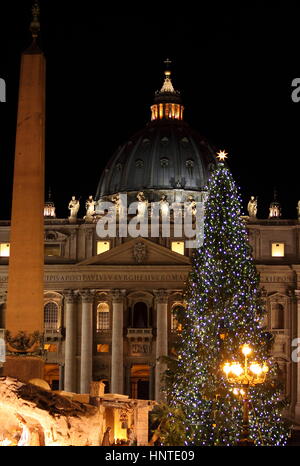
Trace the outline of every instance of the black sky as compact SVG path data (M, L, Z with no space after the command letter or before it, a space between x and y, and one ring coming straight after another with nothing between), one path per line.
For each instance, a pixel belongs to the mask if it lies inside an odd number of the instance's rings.
M173 85L181 91L185 107L185 119L220 149L225 149L230 155L229 163L236 181L240 185L245 208L250 195L257 195L259 200L258 218L266 218L275 186L282 204L284 218L296 218L296 205L300 195L299 183L300 129L300 105L291 101L291 81L300 75L300 9L254 7L232 10L189 10L166 12L156 7L141 12L141 16L107 14L98 2L80 3L41 0L41 45L47 60L46 169L46 186L50 184L59 217L66 217L68 213L67 205L73 193L85 199L89 194L95 194L100 174L117 147L148 122L154 91L161 87L163 79L163 61L167 56L173 60ZM0 77L7 81L7 103L0 103L0 219L10 218L12 180L20 54L30 43L29 24L30 20L31 0L1 5L0 52Z

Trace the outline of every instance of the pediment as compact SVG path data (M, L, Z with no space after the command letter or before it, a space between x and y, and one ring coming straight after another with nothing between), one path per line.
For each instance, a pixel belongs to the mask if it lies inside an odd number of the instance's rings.
M134 266L143 265L190 265L190 259L187 257L172 251L165 247L141 237L127 240L126 242L98 255L94 256L77 264L80 265L136 265Z
M277 292L273 292L269 294L268 295L268 299L273 302L279 302L287 300L289 297L287 295Z

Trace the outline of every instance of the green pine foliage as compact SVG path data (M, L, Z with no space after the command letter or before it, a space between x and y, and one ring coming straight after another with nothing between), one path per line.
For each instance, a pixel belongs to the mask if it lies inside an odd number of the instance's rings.
M173 359L165 375L167 396L169 408L167 422L168 428L161 427L161 440L164 445L171 445L174 438L174 431L178 430L178 444L187 445L236 445L242 432L242 402L233 392L222 369L225 361L239 360L243 364L244 358L241 349L241 344L248 343L253 349L251 357L260 363L266 362L270 368L265 382L250 389L250 436L256 445L285 445L289 429L281 415L284 404L281 388L278 382L277 365L270 355L272 336L262 325L264 310L259 291L259 279L249 245L246 228L241 215L241 199L229 169L222 163L218 163L210 179L208 189L209 194L205 207L204 238L203 245L195 250L185 298L187 305L185 314L177 317L182 326L178 342L177 359ZM173 440L168 436L168 429L172 434ZM184 437L182 433L182 424L184 428Z

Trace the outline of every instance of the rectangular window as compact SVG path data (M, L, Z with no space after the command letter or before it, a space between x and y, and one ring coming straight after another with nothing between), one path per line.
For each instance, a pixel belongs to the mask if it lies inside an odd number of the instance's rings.
M0 257L9 257L10 253L10 244L8 243L0 243Z
M272 243L272 257L284 257L284 243Z
M172 241L171 246L171 250L174 252L178 253L182 255L184 255L184 242L182 241Z
M44 250L45 252L45 256L59 256L61 255L60 250L60 245L58 244L45 244Z
M97 332L105 331L110 329L110 320L109 307L107 303L103 302L102 302L98 304L97 309L97 325L96 323Z
M106 353L110 352L109 351L109 345L107 344L97 344L97 352Z
M97 254L101 254L109 250L110 248L110 242L108 241L97 241Z

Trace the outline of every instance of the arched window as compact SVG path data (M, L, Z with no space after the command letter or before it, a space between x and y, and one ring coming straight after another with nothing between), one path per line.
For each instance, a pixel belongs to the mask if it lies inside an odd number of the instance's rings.
M110 328L109 309L109 305L105 302L100 302L97 307L97 322L96 329L97 327L97 332L100 332L111 329Z
M277 303L273 303L272 306L272 328L275 329L284 329L284 308L282 304Z
M45 331L50 330L57 330L58 328L58 304L53 301L48 301L44 306L44 325Z
M133 311L133 315L132 324L133 328L148 328L148 309L147 305L143 302L136 302L134 306Z

